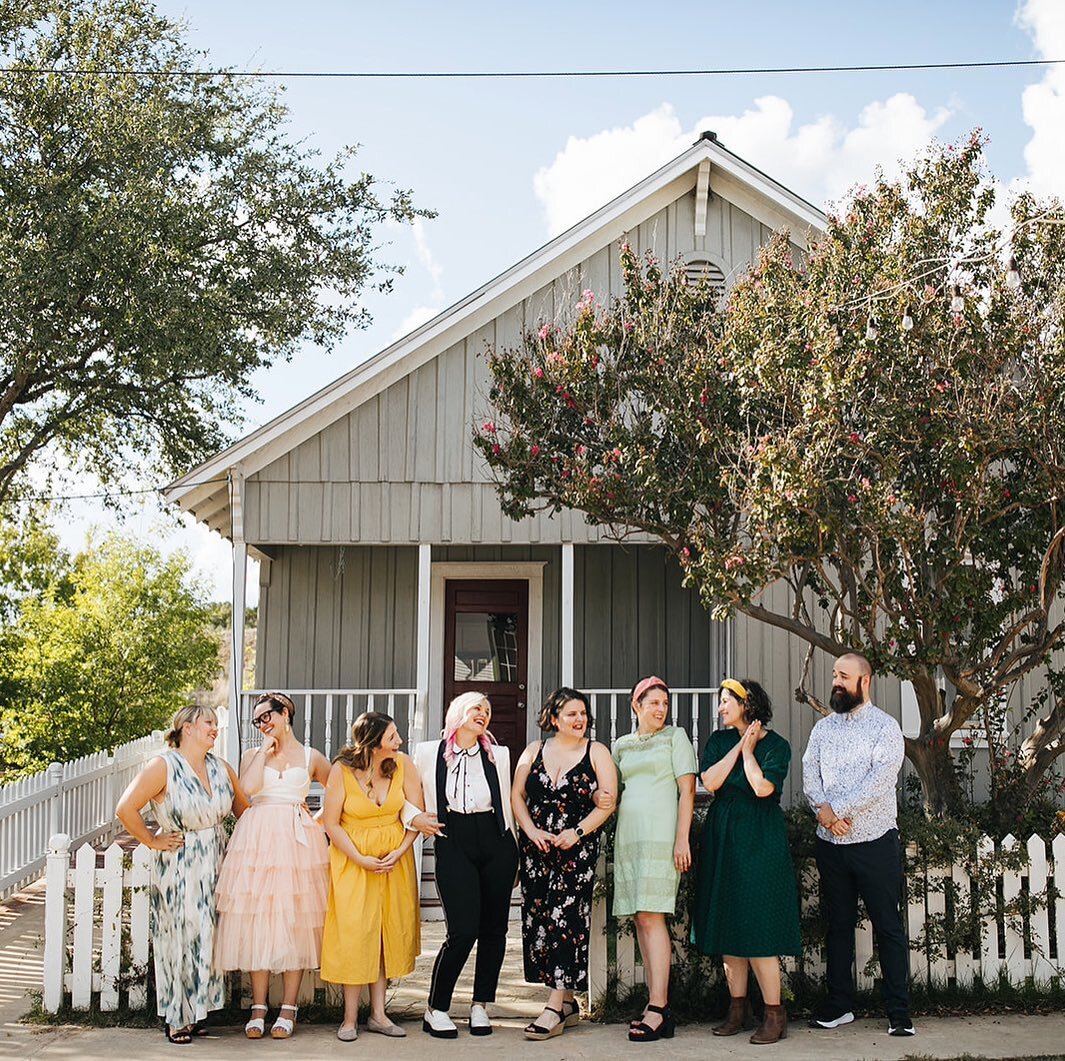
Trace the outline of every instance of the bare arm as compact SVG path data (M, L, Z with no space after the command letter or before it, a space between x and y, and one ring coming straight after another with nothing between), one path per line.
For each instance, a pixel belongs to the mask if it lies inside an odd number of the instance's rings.
M775 785L765 778L762 769L755 756L755 751L763 729L760 722L756 721L750 723L739 745L742 749L744 773L755 795L762 799L773 794L775 790Z
M515 767L511 793L511 803L515 820L528 839L542 852L546 852L556 841L556 836L538 828L532 820L526 801L525 785L541 744L539 740L531 743L525 748Z
M233 789L234 795L232 806L233 813L239 818L250 806L250 802L235 772L229 763L223 760L225 766L230 778Z
M324 788L327 783L331 765L325 755L313 748L310 755L310 771L311 779L321 784Z
M370 871L378 871L380 860L369 858L358 851L350 837L340 824L340 820L345 800L345 790L342 772L344 768L339 762L332 766L327 779L323 804L322 823L332 844L351 861Z
M724 784L742 753L741 740L720 759L705 770L700 776L703 784L707 791L716 792Z
M263 785L263 772L268 754L276 745L275 738L268 736L264 736L263 743L258 748L248 749L242 757L240 765L240 779L245 791L249 796L253 796L261 790Z
M183 845L183 834L176 832L161 832L154 835L144 822L141 812L148 802L164 798L167 784L167 769L164 759L157 757L150 760L129 784L117 803L116 816L129 834L146 847L159 851L175 851Z
M596 774L597 790L613 796L617 789L617 770L608 748L594 741L591 746L591 761ZM595 831L613 814L615 802L612 797L604 806L597 802L593 810L584 817L578 824L585 835ZM575 829L568 829L561 832L555 842L556 846L563 849L569 849L581 839L577 834Z
M695 778L694 774L686 774L676 778L679 792L678 814L674 853L675 867L682 872L687 871L691 865L691 857L689 835L694 812Z

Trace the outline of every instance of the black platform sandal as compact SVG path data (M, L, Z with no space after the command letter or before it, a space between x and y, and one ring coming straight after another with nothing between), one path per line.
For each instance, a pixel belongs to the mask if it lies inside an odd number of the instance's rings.
M579 1003L575 1000L563 1000L562 1005L565 1018L564 1023L567 1028L574 1027L580 1023L581 1017L581 1012ZM566 1012L566 1006L572 1007L572 1011Z
M526 1026L524 1030L525 1038L537 1041L545 1040L563 1034L566 1027L566 1018L564 1013L560 1010L545 1006L543 1011L554 1013L560 1018L557 1023L550 1028L546 1028L539 1024L534 1022Z
M675 1033L675 1021L668 1006L662 1007L648 1003L645 1011L655 1012L662 1016L662 1020L658 1027L653 1028L642 1021L628 1031L628 1039L632 1042L648 1042L673 1038Z
M164 1033L169 1043L176 1045L189 1045L192 1041L192 1030L187 1028L172 1030L169 1025L164 1025Z

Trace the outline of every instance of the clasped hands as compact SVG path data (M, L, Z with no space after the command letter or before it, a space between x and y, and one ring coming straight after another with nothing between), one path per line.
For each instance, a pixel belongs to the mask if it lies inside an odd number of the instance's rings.
M550 833L534 826L530 829L524 830L528 838L540 851L546 853L552 846L566 851L576 845L581 838L574 828L568 828L557 834ZM598 809L612 811L616 805L617 798L615 793L604 790L597 790L592 798Z
M819 804L816 810L816 818L818 823L836 837L844 837L851 831L853 824L851 819L838 817L829 803Z

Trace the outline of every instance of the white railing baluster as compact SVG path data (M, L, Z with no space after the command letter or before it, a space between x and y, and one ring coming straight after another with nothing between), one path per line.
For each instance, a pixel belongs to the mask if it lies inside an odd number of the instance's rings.
M325 699L325 717L324 740L325 749L324 752L326 758L331 760L333 714L334 692L327 692Z

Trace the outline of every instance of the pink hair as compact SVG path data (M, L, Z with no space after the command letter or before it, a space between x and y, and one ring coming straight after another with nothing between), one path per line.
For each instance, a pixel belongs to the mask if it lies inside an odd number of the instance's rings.
M491 704L483 693L475 692L468 692L459 695L452 700L446 712L442 734L445 761L449 763L455 758L457 745L456 740L457 731L461 726L470 710L482 703ZM488 731L478 738L482 748L490 761L495 762L492 746L496 742L494 737Z

